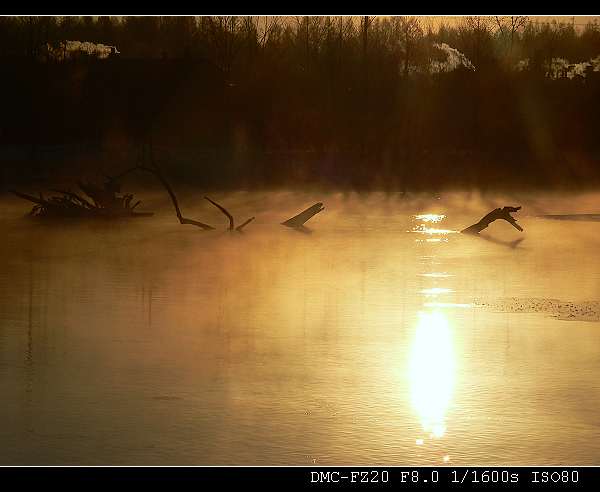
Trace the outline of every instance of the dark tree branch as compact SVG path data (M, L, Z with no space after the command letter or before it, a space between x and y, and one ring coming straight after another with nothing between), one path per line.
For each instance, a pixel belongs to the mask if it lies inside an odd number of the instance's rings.
M10 192L21 198L32 202L42 206L46 206L48 203L47 201L42 198L44 197L37 198L33 196L22 193L15 190L10 190Z
M246 221L236 228L234 224L234 218L224 207L210 199L209 197L205 196L204 198L220 210L221 210L223 214L227 216L229 220L229 231L235 230L241 233L243 228L255 219L255 217L252 217Z
M96 209L97 207L82 197L73 192L61 190L50 190L52 191L63 194L63 195L68 196L76 200L81 203L84 207L91 209Z
M140 170L140 166L135 166L133 167L128 169L122 172L115 176L105 176L111 181L115 181L122 178L128 174L135 171Z
M176 195L168 182L156 164L151 167L140 165L138 169L151 173L158 179L168 192L174 207L178 219L181 224L195 225L205 230L213 230L214 227L204 223L183 217L178 202Z
M204 198L211 203L220 210L228 217L229 221L229 229L230 231L234 229L234 219L232 215L223 207L206 196Z
M242 232L242 230L244 227L255 219L255 217L251 217L242 224L235 229L239 232Z

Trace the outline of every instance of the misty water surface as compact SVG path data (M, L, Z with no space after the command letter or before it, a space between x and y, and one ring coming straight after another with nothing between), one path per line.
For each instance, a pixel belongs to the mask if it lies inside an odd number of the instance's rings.
M598 464L600 459L600 322L577 317L580 303L600 300L600 222L546 220L534 215L600 213L600 195L483 197L475 194L408 195L396 194L212 193L241 221L256 215L244 234L226 232L227 219L195 193L181 198L184 215L218 225L219 231L207 232L177 223L167 198L160 194L144 198L143 208L157 212L154 218L105 223L49 225L22 219L29 205L11 196L1 197L0 328L0 464L181 465L220 464L554 464ZM516 216L526 232L521 234L505 222L495 222L484 233L488 240L455 233L497 206L524 205ZM327 207L308 223L313 233L300 233L277 224L319 200ZM560 319L541 299L572 303L573 309Z

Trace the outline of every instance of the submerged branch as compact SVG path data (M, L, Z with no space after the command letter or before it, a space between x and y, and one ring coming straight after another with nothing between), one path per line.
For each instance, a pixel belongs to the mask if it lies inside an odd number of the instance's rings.
M139 164L125 171L114 177L107 176L109 182L101 188L93 184L79 183L80 188L96 203L92 203L88 200L75 192L62 190L51 190L63 196L53 196L46 200L40 192L39 198L14 190L10 191L17 196L36 204L32 211L32 215L42 215L82 217L115 217L127 214L134 216L146 216L151 214L138 213L133 211L142 201L138 201L132 206L133 195L129 194L119 198L116 194L119 187L116 180L136 170L147 172L151 174L160 182L167 192L174 207L177 218L181 224L193 225L204 230L215 230L212 226L199 221L184 217L181 211L177 197L173 189L155 162L151 162L149 165ZM204 198L219 209L229 219L229 230L240 232L256 218L251 217L236 228L233 217L228 210L208 197Z
M209 197L205 196L204 198L220 210L223 214L227 216L229 220L229 231L235 230L241 233L243 228L255 219L255 217L251 217L239 226L235 227L234 223L234 219L232 215L222 206L209 198Z
M96 209L97 207L93 204L88 201L84 198L71 191L57 190L50 190L52 191L63 194L64 195L72 198L76 200L81 203L84 207L91 209Z
M153 215L152 213L141 213L135 212L130 208L102 208L93 205L77 194L69 191L59 190L52 190L62 195L60 196L51 196L47 199L40 193L40 198L13 190L10 191L18 197L36 204L28 215L38 217L63 218L82 218L86 219L101 218L140 217L145 217Z
M152 167L138 166L138 169L151 173L159 180L166 190L170 197L174 207L178 219L181 224L195 225L205 230L213 230L214 227L204 223L183 217L178 202L176 195L168 182L156 164L155 163Z
M40 195L40 198L36 198L36 197L19 192L15 190L11 190L9 191L19 197L37 204L38 205L45 206L49 203Z
M244 227L255 219L255 217L251 217L242 224L240 226L236 227L236 229L238 232L242 232L242 230Z
M229 229L230 231L234 229L234 219L232 215L222 206L212 200L206 196L204 198L220 210L228 217L229 221Z

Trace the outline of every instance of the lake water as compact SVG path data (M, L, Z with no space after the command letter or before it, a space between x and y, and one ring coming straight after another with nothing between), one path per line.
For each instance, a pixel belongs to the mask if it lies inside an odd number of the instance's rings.
M211 197L227 206L240 222L254 214L257 218L241 234L224 231L228 220L198 194L187 193L180 200L185 215L220 227L210 232L179 224L163 194L150 195L140 208L157 211L156 217L109 223L44 224L22 218L29 204L11 196L0 197L0 225L4 234L0 249L0 464L149 465L411 464L464 465L600 464L600 326L596 304L600 299L600 221L546 220L535 215L600 212L600 195L518 195L507 197L466 193L443 193L439 195L282 193L214 193ZM495 222L478 238L456 233L499 205L524 205L516 216L526 231L520 233L505 222ZM301 233L278 224L319 200L326 209L307 223L313 233Z

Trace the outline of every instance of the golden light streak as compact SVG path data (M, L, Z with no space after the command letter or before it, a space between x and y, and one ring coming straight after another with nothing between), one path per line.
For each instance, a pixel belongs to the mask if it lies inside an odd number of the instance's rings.
M452 397L455 381L455 356L452 343L452 332L446 317L441 311L419 313L419 319L412 347L409 368L409 378L411 390L411 399L412 405L418 416L424 431L434 438L441 438L446 433L445 416Z
M422 289L420 292L426 296L430 297L452 292L452 289L439 287L436 287L432 288Z
M442 221L446 216L442 214L422 214L420 215L416 215L415 218L424 222L429 222L436 223Z

